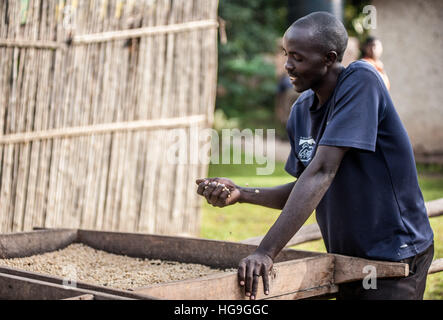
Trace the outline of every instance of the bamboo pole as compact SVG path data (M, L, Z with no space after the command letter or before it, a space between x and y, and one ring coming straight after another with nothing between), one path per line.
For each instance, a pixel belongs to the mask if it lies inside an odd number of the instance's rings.
M3 39L0 38L0 47L22 48L45 49L56 50L58 49L67 50L70 45L78 46L104 42L123 40L161 34L182 33L200 29L217 28L218 24L217 20L208 20L206 21L193 21L181 24L161 26L124 30L113 31L96 34L89 34L76 36L68 42L43 41L33 40L23 40L19 39L15 40Z
M123 231L132 231L135 229L137 217L136 206L138 190L136 181L137 171L138 148L139 136L138 132L131 132L126 135L126 151L125 153L126 159L123 163L123 171L125 175L122 182L121 205L118 213L119 219L118 230ZM133 96L135 91L136 79L134 69L136 69L134 56L136 53L137 40L131 40L122 46L123 63L121 67L125 72L124 77L126 85L121 95L122 99L121 104L125 106L127 119L129 121L135 121L138 117L138 113L137 106L134 102ZM120 20L119 28L125 27L122 22L126 17L127 12L124 12Z
M21 40L14 40L4 39L0 38L0 47L12 48L35 49L49 49L53 50L60 49L64 47L64 45L60 43L52 41L43 41Z
M429 201L425 203L428 215L430 217L440 216L443 215L443 198L442 198L434 200L430 201Z
M18 66L17 83L21 85L23 93L17 95L16 99L17 103L16 115L14 126L14 131L25 131L27 109L29 105L29 98L30 92L33 88L30 84L33 80L34 76L34 72L27 72L36 69L35 62L35 53L33 49L27 50L23 50L19 48L18 61ZM22 191L26 177L26 165L28 153L28 144L15 144L14 163L12 197L12 204L10 207L13 224L12 229L19 230L23 228L23 210L20 210L24 200ZM30 24L26 24L23 30L24 37L34 37L35 24L31 22ZM28 19L34 20L33 16L35 11L31 2L30 5Z
M99 142L98 149L98 158L96 161L100 162L98 181L97 198L93 227L97 229L105 229L105 222L107 206L107 197L109 185L109 180L111 160L110 155L113 148L113 140L114 134L112 133L101 136L96 136ZM114 110L103 110L101 100L107 93L105 90L105 79L108 79L109 70L106 69L105 63L109 46L106 44L101 44L96 47L99 48L99 54L96 58L97 69L97 79L104 79L99 83L97 82L94 87L93 93L94 97L94 123L105 122L109 122L113 121L114 114ZM97 29L103 22L99 19L95 19L94 28ZM96 13L95 18L99 17Z
M179 163L177 166L177 180L176 185L180 187L176 192L174 199L173 210L172 216L175 223L176 230L173 232L185 235L188 234L186 223L192 211L187 202L189 189L189 174L192 169L194 152L196 147L192 138L195 126L193 125L186 129L187 148L187 159L186 163ZM192 113L189 99L192 83L186 79L191 79L192 71L192 46L196 45L191 41L193 32L188 32L177 37L177 48L178 52L184 52L187 59L181 59L177 61L180 63L180 73L182 77L177 83L176 103L179 107L178 113L181 115ZM183 22L193 17L193 2L183 2L182 16Z
M148 92L150 87L149 85L145 87L144 82L145 74L149 80L152 72L140 72L146 70L147 62L152 62L151 47L146 42L152 43L152 37L148 37L145 42L141 37L138 41L132 40L131 45L131 56L132 76L133 82L131 85L133 89L130 103L135 106L135 119L148 119L147 108L139 102L146 101L146 96L139 100L143 92ZM139 132L134 135L136 140L135 144L137 148L135 152L136 156L136 160L134 188L134 195L132 201L128 200L134 205L131 209L134 213L134 218L132 230L138 231L139 229L142 201L142 197L144 181L143 179L146 168L145 161L144 161L147 148L146 143L146 133ZM133 21L133 27L138 26L142 26L144 19L152 24L152 11L144 1L139 10L144 13L137 21ZM128 6L128 15L135 13L131 11L135 8ZM142 54L146 51L146 55Z
M10 68L9 63L12 49L8 48L0 48L0 134L3 134L6 124L4 121L7 110L7 101L9 101L9 87L6 83L7 79L7 74L10 75ZM5 197L3 188L5 187L2 182L6 179L4 172L5 157L6 153L6 148L1 145L0 146L0 201L4 200ZM7 37L8 26L6 22L8 15L6 11L6 2L0 2L0 8L1 12L6 12L4 19L0 19L0 37ZM7 229L7 215L3 214L0 217L0 232L5 232ZM4 211L4 202L0 202L0 203Z
M28 51L17 49L15 53L13 67L16 74L16 85L14 86L13 103L15 110L10 112L11 130L15 131L23 131L25 124L26 104L24 104L27 100L30 79L32 75L26 77L26 72L28 68L32 71L34 60L34 53L32 49ZM22 181L25 171L23 160L26 160L27 153L22 156L24 146L17 143L14 147L14 158L12 170L12 176L11 193L9 209L9 213L12 230L18 230L22 229L23 216L19 206L23 200L21 190L19 190L23 185ZM22 30L23 36L27 37L32 36L32 23L25 25ZM28 8L30 12L29 16L32 20L32 15L35 11L31 3ZM22 87L24 93L20 92ZM20 30L17 30L20 37Z
M42 169L45 172L41 175L46 178L41 180L39 186L43 190L39 197L39 205L40 218L45 226L50 227L55 227L55 196L57 171L59 160L59 151L61 142L60 139L55 138L47 141L46 145L45 160ZM59 120L63 111L61 105L67 88L68 78L67 72L69 69L69 63L71 55L71 51L61 52L57 50L55 53L53 78L51 82L52 90L50 97L51 104L49 108L47 129L54 129L60 127ZM63 39L65 36L65 31L61 23L62 18L59 12L56 18L56 27L55 34L57 39ZM60 0L57 5L60 5Z
M94 142L94 136L83 136L73 140L77 142L78 148L85 151L79 153L79 158L74 160L77 165L74 174L81 177L73 180L77 191L76 196L71 204L75 219L74 222L79 227L83 227L88 217L84 215L87 200L91 192L92 182L88 177L88 171L90 171L91 160L95 162L91 149ZM89 88L91 85L89 81L91 72L91 59L92 49L90 45L81 47L81 51L83 55L84 67L80 75L81 77L80 83L81 87L80 93L76 96L80 96L80 100L75 102L75 104L83 107L78 124L80 126L90 125L90 115L91 105L88 98L90 94ZM89 28L89 23L85 23L85 28ZM81 20L84 17L80 16ZM81 6L79 8L81 11Z
M158 232L163 233L168 233L168 228L173 229L173 225L171 222L173 190L176 186L176 177L175 166L168 161L164 153L161 158L162 164L160 171L161 178L158 185L159 194L161 195L158 199L157 210L162 213L157 219ZM161 117L169 117L173 116L174 109L173 102L173 87L175 79L174 65L175 41L176 37L175 34L168 33L166 36L166 54L165 73L163 79L162 105L166 107L161 109ZM176 24L178 17L178 2L174 1L171 5L168 24ZM165 138L167 138L167 132L163 131Z
M218 24L217 20L208 20L206 21L196 21L178 24L173 24L162 26L151 27L135 29L124 30L104 32L99 34L81 35L75 36L72 40L72 45L88 44L102 42L124 40L130 38L135 38L163 34L169 35L175 33L180 33L192 30L199 29L217 28Z
M27 193L25 207L23 229L30 230L34 226L42 226L41 215L36 206L36 201L37 193L41 191L36 187L41 173L40 164L41 153L43 149L40 140L30 143L31 148L29 168L29 178L27 184ZM37 88L35 98L35 111L32 128L27 127L27 131L32 130L40 130L47 125L44 116L47 111L46 109L50 102L49 97L51 86L49 82L50 74L50 68L46 68L51 64L51 59L54 55L54 51L37 51L40 58L40 64L37 70L37 75L35 84ZM55 20L53 16L55 11L54 2L45 2L42 12L41 22L39 28L39 34L47 40L53 38L53 33Z
M3 216L2 226L5 226L5 230L7 231L12 229L12 217L10 208L11 204L10 199L11 199L13 179L12 176L12 169L14 161L13 158L15 146L10 145L8 148L4 148L2 171L2 184L0 198L0 202L2 206ZM7 134L15 129L11 128L13 115L11 115L11 110L16 109L15 106L16 98L17 62L18 48L13 48L10 53L9 59L6 62L6 68L8 76L12 78L12 82L9 88L8 93L7 108L6 108L4 117L1 118L4 119L3 133ZM10 16L14 16L17 10L17 5L12 4L8 9L7 17L9 22L7 36L11 38L15 38L15 25L13 20L12 22Z
M159 200L157 196L159 191L158 186L160 178L160 172L159 168L162 156L160 145L155 141L161 141L163 133L161 130L147 134L147 143L150 147L146 153L146 166L142 196L141 211L139 221L139 231L154 233L158 231L158 227L157 220L161 220L155 212L160 212L157 206ZM163 87L162 79L163 79L165 64L165 52L166 48L165 35L158 35L153 38L153 62L150 66L149 72L153 72L152 83L157 84L152 86L152 96L149 100L148 108L148 116L152 119L160 117L154 111L160 112L153 107L161 104L165 108L166 106L161 102ZM167 13L169 9L167 2L160 2L155 9L156 22L162 24L167 23Z
M110 156L110 165L109 169L110 171L108 183L108 192L106 202L107 206L105 212L106 214L104 228L107 230L114 230L117 201L119 176L118 169L120 159L122 139L120 133L113 134L112 149ZM107 55L105 61L105 65L107 72L109 69L109 82L110 86L105 89L111 89L107 94L108 101L110 106L115 106L117 97L118 81L117 76L113 70L116 65L116 51L115 42L105 44L111 53L112 54ZM113 121L121 121L122 116L120 108L114 109L114 116Z
M61 226L68 225L76 227L80 226L82 218L83 201L86 184L85 178L87 169L85 164L89 155L88 148L90 137L81 136L74 139L70 139L68 147L67 185L70 192L65 194L63 218ZM83 126L88 124L90 105L86 99L85 85L87 85L89 55L88 54L88 46L82 46L71 49L77 52L76 56L78 59L75 63L80 67L75 69L75 89L72 97L69 102L69 111L73 126ZM77 2L74 0L70 2L71 10L77 12ZM78 109L74 107L78 105Z
M161 87L152 85L156 78L158 73L162 68L161 59L164 57L161 55L163 35L157 35L147 38L140 39L140 46L141 52L145 54L141 62L142 68L139 69L139 77L141 78L140 99L146 102L146 108L142 109L141 114L148 118L152 118L153 105L157 103L158 92ZM149 206L153 207L155 201L154 196L154 189L156 176L155 171L159 154L159 144L152 144L158 132L147 132L144 134L145 144L151 147L145 149L143 155L144 166L143 179L141 194L140 210L138 220L138 231L154 233L155 215ZM163 7L160 2L154 9L149 8L145 17L141 22L146 26L153 26L156 21L155 17L161 21L161 16L160 11ZM142 72L142 69L147 69L149 72ZM152 68L155 64L159 68Z
M0 145L23 143L25 143L37 140L42 140L78 137L88 135L92 135L112 133L118 133L143 130L151 130L175 128L185 128L198 123L206 121L206 115L196 115L194 116L190 116L159 119L151 120L125 121L91 125L60 128L43 131L32 131L7 135L0 136Z
M111 137L108 133L100 136L96 135L91 137L92 149L89 159L88 166L87 184L93 191L88 190L85 195L85 210L83 213L82 226L88 228L101 228L103 211L101 200L100 193L104 188L103 185L106 181L106 173L104 170L107 166L107 162L108 158L107 153L109 149L108 145ZM92 126L104 121L101 119L110 119L106 122L112 122L112 112L103 112L100 108L100 100L101 84L95 83L92 75L97 75L97 79L101 79L103 74L104 64L101 63L105 48L101 45L88 45L93 53L91 60L91 69L88 73L88 86L91 90L88 96L91 96L92 103L91 108ZM90 23L85 32L94 32L100 22L97 14L92 13L91 17L87 19Z
M67 190L67 161L69 142L65 139L54 138L53 149L51 175L50 189L48 193L48 202L49 202L47 214L49 217L49 223L55 227L62 225L64 211L65 190ZM60 81L57 85L58 104L55 105L57 110L55 115L54 126L55 129L72 126L72 119L69 118L70 102L75 92L75 74L76 62L78 58L76 50L69 50L63 57L65 64L59 80ZM60 37L65 37L68 32L62 23L60 29ZM64 18L62 15L59 22L61 24ZM66 208L67 214L70 214Z
M88 156L85 160L85 185L83 197L84 204L81 213L81 219L80 224L81 228L95 228L95 218L98 214L96 204L99 192L100 170L100 163L103 163L99 159L101 151L99 151L100 147L103 143L103 140L106 135L99 136L93 135L87 139L88 143L86 147L88 151ZM93 79L91 79L91 75L95 74L94 65L101 65L95 61L95 54L97 50L97 46L93 45L88 45L88 68L85 73L85 95L93 101L94 94L93 90L94 86ZM93 125L97 123L97 117L98 117L96 104L91 103L90 108L87 114L90 119L90 125ZM88 29L92 27L89 24ZM88 121L85 118L85 123Z
M443 258L441 258L433 261L429 269L428 274L434 274L432 273L442 272L443 270Z
M207 113L202 107L200 96L201 79L200 74L202 67L202 55L206 53L202 51L202 34L205 32L200 30L196 30L190 33L190 42L192 43L189 55L192 58L189 64L191 73L190 77L192 80L190 87L190 94L187 103L190 108L191 109L187 111L191 114L199 114L200 112ZM190 234L196 234L199 229L199 221L198 200L195 196L194 188L189 186L189 181L193 181L201 175L200 168L201 164L199 162L195 163L191 162L188 168L188 174L186 190L186 202L185 206L189 211L185 217L183 223L184 232ZM198 141L191 140L190 143L189 151L191 155L198 154L201 143ZM200 3L194 3L191 20L202 15L200 11L202 8ZM201 124L197 128L202 129L205 127ZM204 176L207 175L205 171Z

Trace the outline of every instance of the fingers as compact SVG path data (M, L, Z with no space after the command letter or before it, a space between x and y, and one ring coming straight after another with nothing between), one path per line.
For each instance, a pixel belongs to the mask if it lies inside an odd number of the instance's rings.
M258 287L260 275L260 266L257 265L252 263L248 264L247 265L247 269L245 273L246 274L245 289L245 295L250 297L251 300L255 300L257 296Z
M217 182L213 181L210 181L204 188L203 195L207 200L210 204L210 196L214 190L217 186Z
M213 192L212 191L211 198L211 203L215 206L222 207L227 205L228 203L227 199L231 197L229 189L224 185L226 184L219 184Z
M272 267L272 262L267 261L260 258L251 257L247 257L240 262L238 269L238 277L239 285L244 288L245 296L250 298L251 300L255 300L257 297L258 289L260 280L259 279L261 275L263 282L263 290L265 295L269 295L270 291L270 271Z
M204 179L197 179L196 182L198 184L197 193L205 197L208 203L214 206L222 207L227 205L227 199L230 198L230 189L224 184L218 182L218 178L213 178L211 179L208 178Z
M250 299L254 301L257 295L257 292L259 280L260 275L255 269L253 273L252 283L252 287Z
M249 297L251 296L253 279L253 275L254 269L250 261L247 264L246 272L245 291L245 295Z
M262 273L263 287L263 288L265 295L268 295L270 291L269 278L269 273L263 265Z
M218 197L218 199L216 205L217 206L222 207L229 204L230 192L225 186L222 190L222 191Z
M225 188L225 185L223 184L217 184L217 185L210 195L210 199L211 203L216 204L218 203L219 197Z
M246 268L246 264L243 259L239 264L238 271L238 279L240 287L245 285L245 278Z
M205 189L205 187L209 184L209 180L205 179L199 179L195 182L200 181L200 183L198 185L197 192L199 195L203 195L203 193Z

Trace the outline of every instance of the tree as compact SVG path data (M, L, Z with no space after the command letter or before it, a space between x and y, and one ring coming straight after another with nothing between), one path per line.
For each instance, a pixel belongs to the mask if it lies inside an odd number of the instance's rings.
M221 109L230 118L238 118L241 127L274 127L273 117L274 101L276 87L276 78L274 66L270 58L278 49L276 40L282 36L287 26L286 16L287 12L286 2L282 1L257 0L253 1L237 0L221 0L219 6L219 14L226 22L227 43L219 45L219 71L217 103L217 109Z

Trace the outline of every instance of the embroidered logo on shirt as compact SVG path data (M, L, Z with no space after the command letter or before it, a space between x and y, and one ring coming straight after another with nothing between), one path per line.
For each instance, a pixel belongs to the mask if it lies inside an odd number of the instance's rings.
M300 161L304 162L308 162L311 160L314 147L315 143L315 140L310 137L309 138L301 137L300 138L299 142L300 150L298 154Z

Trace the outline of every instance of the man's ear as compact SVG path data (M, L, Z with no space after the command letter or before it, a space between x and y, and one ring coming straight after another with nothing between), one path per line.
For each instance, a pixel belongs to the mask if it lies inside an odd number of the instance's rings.
M336 62L337 62L338 55L337 54L335 51L329 51L325 56L325 62L328 67Z

